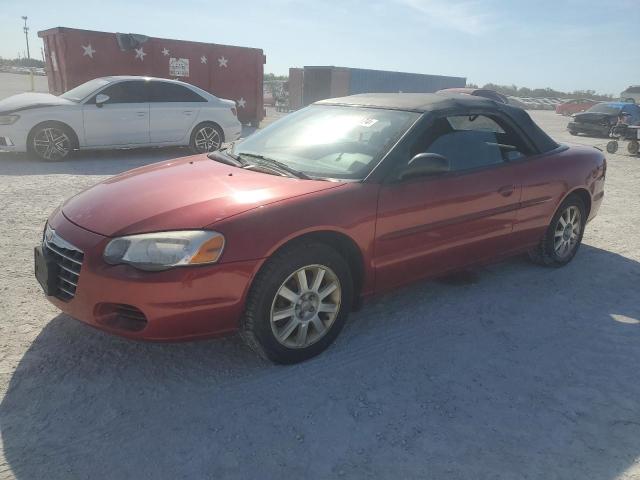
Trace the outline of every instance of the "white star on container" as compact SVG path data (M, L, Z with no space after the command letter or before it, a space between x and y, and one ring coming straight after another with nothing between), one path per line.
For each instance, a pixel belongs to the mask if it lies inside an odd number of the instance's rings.
M144 61L144 56L148 55L143 51L143 47L141 47L135 49L136 54L135 58L138 59L138 58L142 61Z
M170 54L169 50L165 48L162 50L162 54L165 56L169 56Z
M218 59L219 65L219 67L223 67L227 68L228 66L227 64L228 60L223 56Z
M246 104L246 100L242 97L237 102L239 107L241 108L245 108Z
M87 46L82 45L82 49L84 50L83 55L84 56L88 56L91 58L93 58L93 54L96 52L95 49L93 49L91 44L90 44Z
M202 55L200 59L202 64L207 64L207 57Z

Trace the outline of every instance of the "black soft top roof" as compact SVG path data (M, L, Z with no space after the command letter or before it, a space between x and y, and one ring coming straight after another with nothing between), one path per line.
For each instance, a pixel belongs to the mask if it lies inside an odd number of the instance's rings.
M520 108L496 102L487 98L471 95L449 93L445 94L421 93L367 93L324 100L315 103L319 105L335 105L389 109L426 113L453 110L477 109L498 111L509 116L518 127L525 132L540 152L547 152L560 146L540 128L531 118L526 111Z

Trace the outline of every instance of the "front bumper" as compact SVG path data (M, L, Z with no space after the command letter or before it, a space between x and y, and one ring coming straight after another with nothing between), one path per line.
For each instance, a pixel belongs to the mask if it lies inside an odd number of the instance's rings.
M74 297L67 301L51 296L46 297L63 312L94 327L118 335L134 339L160 341L174 341L221 336L237 330L247 290L253 276L259 267L260 260L195 267L176 268L161 272L143 272L126 265L111 266L102 261L102 252L109 238L85 230L68 221L59 211L48 222L60 237L84 252L84 256ZM146 321L143 328L132 332L123 322L112 321L114 317L104 312L113 312L113 305L131 307L143 313Z
M574 122L570 122L567 127L570 132L588 134L608 137L611 127L608 125L601 125L584 123Z
M26 151L26 137L15 125L0 125L0 151L21 152Z

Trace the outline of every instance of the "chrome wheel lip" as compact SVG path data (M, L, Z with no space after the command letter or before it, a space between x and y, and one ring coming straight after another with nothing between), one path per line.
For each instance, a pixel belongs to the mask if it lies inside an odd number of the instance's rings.
M578 245L582 228L582 216L578 207L573 205L566 208L561 214L555 226L554 233L554 251L557 257L561 259L567 258L574 252Z
M194 144L196 149L201 153L211 152L219 149L222 143L220 134L215 127L206 126L199 129L194 136Z
M287 277L277 290L271 305L269 321L273 335L280 345L292 349L304 349L316 343L326 336L335 322L340 310L342 295L341 285L338 277L329 267L318 264L312 264L300 268Z
M46 160L61 160L68 156L71 149L71 140L67 134L61 129L54 127L48 127L38 130L32 139L32 145L35 152L42 158Z

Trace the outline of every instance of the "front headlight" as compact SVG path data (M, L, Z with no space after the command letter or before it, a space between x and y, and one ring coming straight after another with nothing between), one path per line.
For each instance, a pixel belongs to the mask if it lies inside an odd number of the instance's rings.
M0 125L10 125L14 123L20 118L19 115L1 115L0 118Z
M103 256L105 261L110 264L128 264L142 270L156 271L178 266L197 265L212 263L216 262L221 256L224 246L224 237L219 233L211 231L195 230L197 231L178 231L151 233L119 237L112 240L106 246Z

